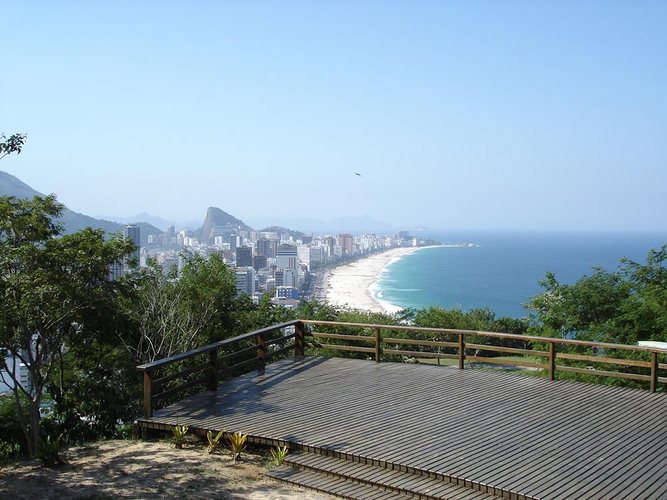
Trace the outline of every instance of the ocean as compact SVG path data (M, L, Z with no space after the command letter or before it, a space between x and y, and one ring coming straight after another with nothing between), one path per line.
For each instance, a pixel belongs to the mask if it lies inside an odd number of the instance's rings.
M477 307L490 308L499 316L522 317L530 313L523 306L530 298L541 292L539 281L552 271L562 283L572 283L585 275L590 275L595 267L601 267L611 271L616 270L623 256L643 264L650 249L659 247L667 242L667 233L441 233L430 233L417 236L431 238L449 246L422 249L388 265L373 288L376 300L392 306L417 308L433 306L466 310Z

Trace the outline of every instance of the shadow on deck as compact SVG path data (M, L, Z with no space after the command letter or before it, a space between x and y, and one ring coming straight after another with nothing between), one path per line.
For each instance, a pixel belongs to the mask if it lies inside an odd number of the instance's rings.
M288 444L294 450L302 450L447 481L490 494L513 498L667 498L667 394L567 381L555 381L498 372L334 358L300 356L284 359L267 366L264 375L247 374L219 385L217 390L198 394L156 411L152 417L138 421L143 428L167 429L174 425L188 425L192 429L238 431L249 434L252 442L267 444Z

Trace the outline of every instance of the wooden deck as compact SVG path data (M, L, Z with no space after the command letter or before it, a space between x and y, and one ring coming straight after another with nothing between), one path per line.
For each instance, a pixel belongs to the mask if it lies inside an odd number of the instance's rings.
M317 357L293 357L268 365L263 376L251 373L221 384L217 391L198 394L155 412L153 416L139 421L143 427L156 428L187 424L193 429L239 431L249 434L255 442L271 443L284 442L305 450L323 450L330 455L441 478L501 496L525 498L667 498L667 394L566 381L556 381L491 371Z

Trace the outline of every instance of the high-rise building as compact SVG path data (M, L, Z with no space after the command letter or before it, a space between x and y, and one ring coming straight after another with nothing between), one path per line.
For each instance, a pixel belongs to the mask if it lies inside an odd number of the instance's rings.
M255 270L251 267L246 267L242 268L236 268L236 286L237 296L244 294L251 296L254 294L255 288Z
M326 263L326 248L323 246L314 246L310 248L310 262L317 263L321 264Z
M275 272L275 286L296 286L297 278L297 274L295 270L278 268Z
M268 258L275 258L278 244L278 240L272 240L264 238L259 238L256 243L257 255L262 255Z
M229 234L228 237L229 245L231 250L235 252L236 248L243 245L243 238L237 234Z
M267 267L267 260L266 256L260 255L256 255L252 257L252 264L253 268L257 271L266 267Z
M306 266L310 269L310 247L305 245L297 246L298 263Z
M265 285L265 291L270 294L272 294L276 287L276 282L275 278L267 278Z
M334 237L328 236L323 239L323 241L327 247L328 249L328 255L332 257L335 253L335 251L336 241Z
M298 260L297 247L290 245L280 245L277 252L276 259L276 264L278 268L297 270L298 268Z
M340 245L343 254L351 254L353 251L353 236L349 234L339 234L338 239L338 245Z
M276 269L274 275L274 282L276 287L280 286L284 286L284 275L285 271L282 269Z
M130 224L124 227L124 238L130 241L134 244L135 248L132 254L129 256L127 264L131 267L135 267L139 266L140 260L140 250L141 246L140 231L140 227L134 224Z
M252 252L252 248L248 246L238 246L236 249L236 267L253 267Z

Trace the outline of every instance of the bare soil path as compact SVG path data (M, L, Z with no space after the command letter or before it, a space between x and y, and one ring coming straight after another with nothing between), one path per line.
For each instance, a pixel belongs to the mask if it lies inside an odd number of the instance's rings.
M228 499L298 499L321 500L334 498L327 495L318 494L278 482L264 475L269 460L263 455L245 453L241 461L234 464L227 450L211 455L205 454L203 446L187 446L182 449L176 449L166 442L151 442L114 440L103 441L69 449L63 455L69 463L53 469L45 468L36 461L8 465L0 470L0 498L71 499L205 498Z

